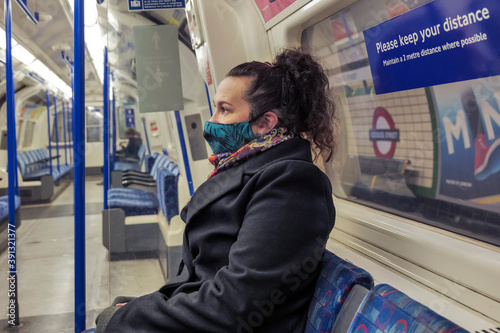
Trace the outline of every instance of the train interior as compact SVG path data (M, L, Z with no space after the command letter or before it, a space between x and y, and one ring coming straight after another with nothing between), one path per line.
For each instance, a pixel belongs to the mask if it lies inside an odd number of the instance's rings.
M6 306L10 280L0 278L0 299L5 306L0 315L0 328L15 332L65 332L74 331L75 255L75 198L74 167L78 156L85 156L85 235L80 235L85 243L86 328L95 327L94 318L118 296L138 296L155 291L178 272L184 224L178 213L214 168L207 160L212 151L203 138L203 125L212 116L212 101L218 85L230 69L243 61L270 61L277 51L288 46L309 48L325 66L338 109L338 150L332 162L315 161L332 181L337 218L326 248L337 256L370 272L376 285L388 284L470 332L500 332L500 147L500 75L376 95L363 31L427 5L431 0L209 0L185 0L185 8L135 11L125 0L85 1L85 139L75 145L72 132L74 102L72 98L74 7L70 0L27 1L28 10L38 13L38 24L34 24L17 4L12 5L12 48L15 100L15 127L7 123L7 84L5 32L0 30L0 197L8 199L8 131L15 131L17 143L16 189L19 202L15 213L19 312L21 325L12 327ZM8 214L0 218L0 272L9 272ZM140 143L135 156L123 156L123 148L130 140L130 128ZM397 137L384 140L373 139L380 132ZM163 63L173 63L175 68L163 69Z

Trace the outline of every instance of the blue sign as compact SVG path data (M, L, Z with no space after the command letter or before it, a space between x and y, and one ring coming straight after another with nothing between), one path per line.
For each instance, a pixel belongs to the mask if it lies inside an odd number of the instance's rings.
M376 93L380 94L498 75L500 75L500 0L436 0L364 31L364 36Z
M129 11L155 10L164 9L185 8L185 0L128 0L128 5Z
M134 127L135 127L135 113L133 108L128 108L126 109L125 110L125 114L126 126L127 128Z

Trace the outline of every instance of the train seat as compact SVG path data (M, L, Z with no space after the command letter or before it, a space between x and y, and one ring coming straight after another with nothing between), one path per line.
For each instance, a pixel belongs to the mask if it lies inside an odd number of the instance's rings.
M179 212L177 186L179 175L179 170L177 165L168 168L164 167L157 170L157 184L158 192L154 193L138 189L120 188L113 188L108 191L108 203L109 209L103 210L103 244L109 251L111 260L158 257L159 247L159 210L168 221Z
M9 212L9 205L8 196L0 196L0 252L7 248L8 244L8 234ZM19 210L21 203L20 197L15 195L15 208L16 212L15 220L16 228L20 226L21 220Z
M40 181L43 176L48 176L52 174L54 180L54 181L58 181L72 169L72 166L67 164L61 164L58 166L53 165L51 174L50 164L49 163L50 159L45 149L41 148L33 150L21 152L17 154L18 165L23 181ZM55 159L59 156L53 156L52 159Z
M375 332L379 333L392 332L405 332L409 333L416 332L443 332L466 333L467 331L454 323L443 317L427 307L411 298L402 292L387 284L379 284L369 291L357 311L347 332Z
M137 156L138 157L130 158L123 158L119 161L115 162L114 166L114 170L132 170L141 171L143 162L145 157L146 147L145 145L141 145L138 151Z
M139 189L156 193L157 191L157 182L158 170L165 168L173 168L177 165L167 157L163 155L157 154L153 164L151 167L149 172L142 172L134 170L121 171L119 170L113 172L112 177L112 188L122 188Z
M332 328L338 317L339 312L353 287L358 284L368 289L372 288L374 284L373 278L367 271L348 262L338 257L326 249L319 277L316 284L314 295L309 307L307 323L306 324L305 333L316 333L331 332Z
M9 205L8 196L0 196L0 221L4 221L4 219L7 219L9 215ZM21 204L21 202L20 197L16 195L15 198L15 209L18 210Z

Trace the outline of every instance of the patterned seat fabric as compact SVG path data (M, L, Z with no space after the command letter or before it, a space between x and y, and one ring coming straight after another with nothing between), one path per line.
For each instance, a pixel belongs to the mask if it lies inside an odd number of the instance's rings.
M120 208L124 211L126 216L144 215L157 214L160 207L168 221L179 213L178 204L177 184L179 175L179 167L174 163L169 160L165 167L159 167L155 168L154 174L157 181L158 194L138 189L124 188L113 188L108 191L108 204L109 208Z
M146 146L145 145L141 145L138 151L136 159L131 159L119 161L115 162L114 166L114 170L134 170L139 171L142 169L142 165L144 160L146 150Z
M9 216L9 205L8 196L1 196L0 199L0 221L4 220L5 219ZM15 196L15 209L18 210L20 206L21 202L19 196Z
M177 186L179 174L178 166L173 163L169 165L174 165L174 167L170 167L165 169L160 170L159 174L158 189L158 199L160 203L160 206L164 215L169 222L173 216L179 215L178 198L178 186Z
M51 175L49 157L46 150L42 148L34 150L17 153L18 166L24 181L32 181L41 180L41 177ZM60 164L58 168L54 163L52 166L52 175L55 181L59 180L73 168L71 164Z
M380 284L371 290L366 297L358 310L356 315L352 322L348 332L376 333L393 332L407 332L405 333L418 332L428 333L437 332L442 332L465 333L467 331L418 302L414 300L405 294L389 285L385 284Z
M142 190L138 190L117 188L113 188L108 191L108 202L109 208L120 208L124 211L126 216L147 215L158 214L159 203L156 194Z
M340 310L350 291L355 284L360 284L370 290L374 284L372 276L366 271L336 256L328 250L325 250L324 257L319 277L315 288L315 292L309 308L308 319L306 324L305 333L329 333L332 329L333 325Z

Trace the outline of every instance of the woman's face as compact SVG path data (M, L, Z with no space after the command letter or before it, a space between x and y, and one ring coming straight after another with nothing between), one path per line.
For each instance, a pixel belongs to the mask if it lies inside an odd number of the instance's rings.
M214 103L215 111L209 121L222 124L229 124L249 121L250 117L250 105L244 100L244 94L252 79L245 77L226 77L219 85L214 98Z

